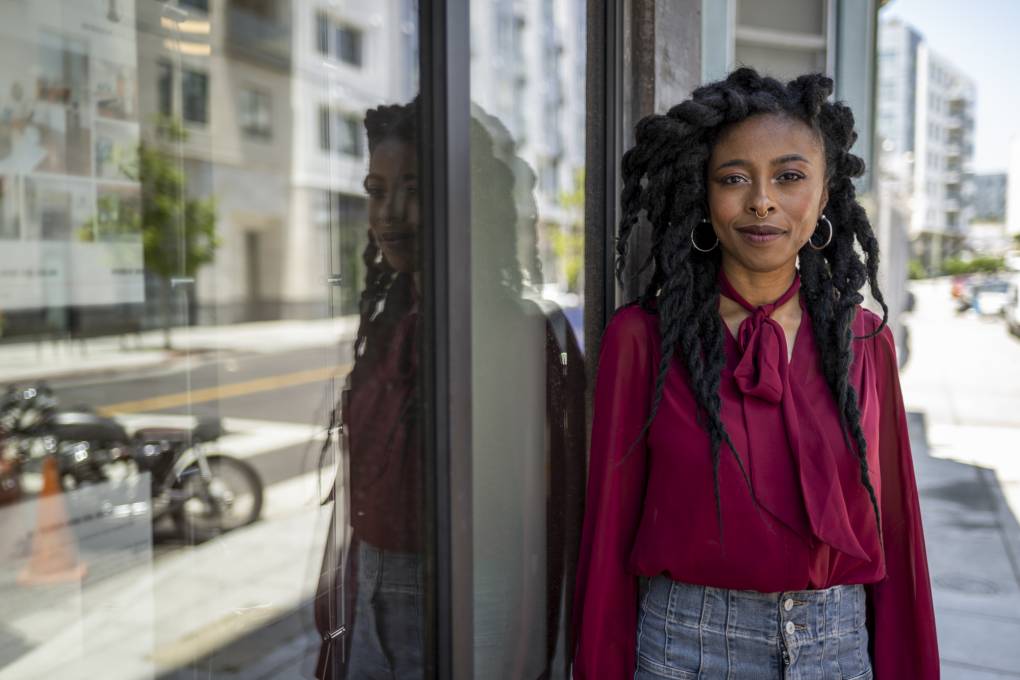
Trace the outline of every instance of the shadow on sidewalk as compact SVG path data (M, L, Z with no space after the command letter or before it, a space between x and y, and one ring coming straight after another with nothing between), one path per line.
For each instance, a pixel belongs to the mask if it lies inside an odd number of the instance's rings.
M998 478L992 469L931 456L925 414L911 411L907 416L923 519L939 636L943 680L1020 677L1020 560L1020 525L1006 502Z
M198 677L208 680L273 680L278 678L313 679L315 661L319 652L320 641L312 616L312 604L309 600L299 608L273 620L182 668L160 674L157 680L189 680Z

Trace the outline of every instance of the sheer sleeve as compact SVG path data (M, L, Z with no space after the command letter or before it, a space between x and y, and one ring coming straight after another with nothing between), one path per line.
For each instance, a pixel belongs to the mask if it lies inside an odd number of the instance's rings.
M940 671L935 622L921 517L906 418L900 386L892 332L887 327L876 339L876 357L879 396L881 400L879 444L881 491L881 520L887 577L868 587L869 612L868 623L875 680L938 680Z
M612 319L603 336L594 401L587 495L578 566L573 616L577 642L575 652L573 678L577 680L632 677L635 669L637 610L637 578L626 567L639 520L644 496L647 454L645 437L640 436L648 414L654 373L652 349L656 328L656 319L635 306L622 309Z

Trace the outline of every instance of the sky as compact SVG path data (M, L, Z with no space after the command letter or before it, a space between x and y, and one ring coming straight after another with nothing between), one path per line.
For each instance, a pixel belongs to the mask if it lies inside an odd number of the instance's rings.
M974 80L977 90L974 171L978 173L1006 171L1008 165L1009 141L1020 132L1020 0L892 0L880 11L880 19L898 17L916 28L924 37L930 47Z

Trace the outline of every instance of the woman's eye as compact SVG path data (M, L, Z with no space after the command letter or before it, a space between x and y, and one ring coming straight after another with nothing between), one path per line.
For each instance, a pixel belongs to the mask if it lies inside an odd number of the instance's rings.
M365 191L368 196L372 198L378 199L384 196L385 192L383 189L376 187L366 187Z
M778 178L780 181L789 182L796 181L800 180L804 178L802 174L795 172L790 171L782 173Z
M738 175L731 175L729 176L723 177L720 181L722 184L727 185L737 184L745 181L745 177Z

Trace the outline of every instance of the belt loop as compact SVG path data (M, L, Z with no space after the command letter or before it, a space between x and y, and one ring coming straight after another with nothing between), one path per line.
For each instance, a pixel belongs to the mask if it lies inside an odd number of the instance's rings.
M672 622L676 620L674 615L676 607L676 602L678 595L677 591L680 586L680 583L672 579L668 579L669 587L666 600L666 619L668 622Z

